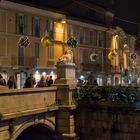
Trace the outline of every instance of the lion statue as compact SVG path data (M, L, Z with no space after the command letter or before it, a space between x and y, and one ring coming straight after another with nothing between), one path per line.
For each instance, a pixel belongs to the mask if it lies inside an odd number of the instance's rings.
M66 54L62 55L59 59L58 57L58 62L57 63L67 64L68 63L73 63L73 54L72 50L68 49L65 53Z

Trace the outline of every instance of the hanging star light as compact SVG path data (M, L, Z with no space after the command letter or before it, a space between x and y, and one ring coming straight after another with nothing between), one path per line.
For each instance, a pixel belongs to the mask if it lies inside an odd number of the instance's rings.
M68 39L67 44L68 46L72 48L76 48L78 44L77 40L74 38L72 37Z
M110 51L108 55L108 59L111 60L115 59L116 55L117 57L117 53L114 49Z
M133 61L137 59L137 54L135 53L130 53L129 58L132 62Z
M47 47L51 44L52 40L49 36L47 32L46 31L45 36L44 35L41 39L41 44L44 48L45 47L47 46Z
M18 46L24 48L26 48L30 43L28 36L23 35L23 36L20 37L18 42Z
M90 54L90 60L93 62L97 61L99 58L98 54L97 54L94 52Z

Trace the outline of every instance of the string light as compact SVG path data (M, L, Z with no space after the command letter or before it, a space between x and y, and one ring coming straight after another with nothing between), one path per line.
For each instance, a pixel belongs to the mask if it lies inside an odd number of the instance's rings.
M134 22L120 18L121 17L115 17L117 16L113 17L122 21L127 22L129 23L138 25L139 23L138 22Z

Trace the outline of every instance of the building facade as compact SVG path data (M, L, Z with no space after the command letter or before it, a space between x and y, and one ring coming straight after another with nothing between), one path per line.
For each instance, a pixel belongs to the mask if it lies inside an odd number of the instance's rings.
M106 64L104 63L105 61L106 42L106 32L107 28L102 26L90 24L78 21L71 20L67 20L67 26L68 38L71 36L75 37L77 39L78 43L78 47L75 49L74 50L74 57L75 62L77 65L77 78L83 77L83 79L88 78L88 76L92 73L94 73L94 77L100 79L102 74L105 72L105 68ZM93 59L90 57L93 55L97 56L97 58Z
M124 73L125 69L128 69L131 64L129 62L129 52L126 53L124 46L126 43L128 48L133 48L132 41L130 41L131 36L128 36L124 39L119 39L115 37L116 33L120 33L120 28L111 28L113 20L113 14L109 12L104 9L97 6L94 7L96 12L95 17L99 17L96 23L67 18L66 15L50 11L45 9L41 9L25 5L3 0L4 1L0 1L0 51L0 72L4 77L7 81L10 75L15 75L17 79L18 88L22 88L24 86L25 80L30 73L34 73L37 83L42 75L46 78L52 75L54 79L57 78L57 71L55 66L58 59L65 51L68 47L67 44L67 40L72 37L76 38L78 42L78 47L73 49L74 57L74 64L75 62L77 67L76 72L76 78L87 79L91 73L96 79L99 85L113 84L114 85L122 83L117 81L121 81L122 74ZM19 42L22 36L26 36L29 40L29 44L25 47L19 46ZM115 58L114 56L110 59L108 55L114 53L115 50ZM121 32L125 34L121 28ZM117 80L119 76L120 80Z
M55 75L56 71L55 66L54 66L59 56L63 55L63 43L65 39L65 24L61 23L58 19L64 19L65 17L64 15L28 6L6 1L1 1L0 4L0 45L1 43L0 50L1 48L0 55L0 72L4 77L7 81L10 75L15 75L17 78L19 84L18 87L23 87L26 78L29 73L37 73L37 80L43 72L44 75L51 75L49 74ZM48 46L41 46L41 38L44 36L46 31L47 31L49 35L54 41ZM18 43L21 36L27 36L29 39L29 45L26 47L20 47Z

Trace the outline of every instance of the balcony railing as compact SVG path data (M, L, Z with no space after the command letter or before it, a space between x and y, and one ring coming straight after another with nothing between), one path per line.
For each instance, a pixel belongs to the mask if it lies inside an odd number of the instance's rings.
M36 67L38 64L38 59L33 57L16 57L12 56L11 63L11 64L14 68L14 66L19 66L32 67Z

